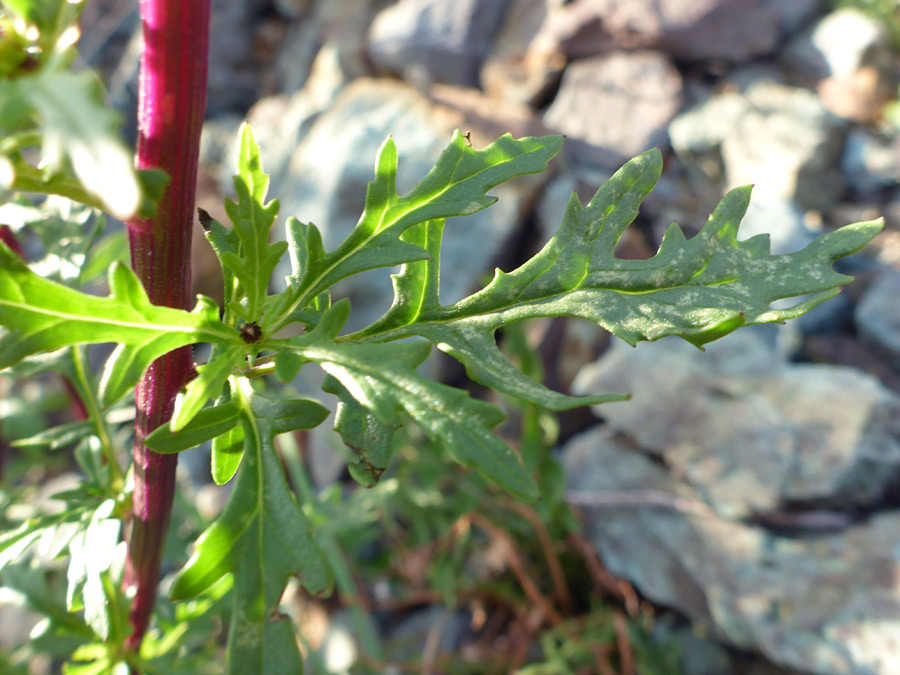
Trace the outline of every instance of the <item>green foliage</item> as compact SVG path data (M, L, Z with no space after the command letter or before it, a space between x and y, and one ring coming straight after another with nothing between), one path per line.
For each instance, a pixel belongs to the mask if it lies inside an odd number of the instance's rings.
M175 348L205 340L227 345L238 343L238 333L225 327L219 320L217 306L210 300L202 297L193 313L152 305L141 284L130 268L115 263L109 273L110 298L100 298L82 293L43 278L32 272L16 254L3 244L0 248L0 324L10 329L0 340L0 368L8 367L33 354L53 351L70 345L115 342L119 345L111 357L103 377L102 398L108 403L115 402L134 386L152 361Z
M833 272L832 262L861 248L881 229L878 222L859 223L822 236L801 252L771 256L766 235L738 242L738 226L749 201L748 187L727 194L701 232L689 240L673 223L652 259L618 260L613 249L659 177L662 159L652 150L624 165L585 207L573 194L558 232L536 256L509 273L497 271L491 283L473 295L449 306L440 304L440 245L446 218L473 213L494 203L487 191L512 177L544 170L563 143L560 137L514 139L506 135L482 150L472 149L458 133L422 182L405 197L396 192L397 151L391 138L380 149L362 217L347 239L333 251L325 251L317 227L287 218L285 243L268 243L278 210L278 201L266 202L268 182L251 132L242 128L236 202L226 204L231 229L200 213L207 237L221 262L226 296L221 319L214 301L201 297L194 312L152 306L134 274L121 264L110 266L108 297L86 294L78 287L100 267L86 263L51 280L38 275L2 244L0 254L0 368L24 368L42 353L64 349L67 370L89 407L89 420L31 436L22 446L55 448L78 442L77 457L88 480L62 516L30 518L0 541L0 559L13 560L61 522L78 522L80 528L68 541L70 610L83 606L84 622L71 628L83 641L72 647L70 672L101 672L122 656L115 650L124 638L114 558L87 561L82 553L97 541L111 542L127 500L121 468L112 446L111 413L154 359L174 348L197 343L211 344L210 357L177 400L171 422L156 430L146 442L160 453L180 452L210 441L214 482L235 481L228 504L197 540L191 558L170 587L173 600L222 598L221 584L232 583L227 672L297 673L302 668L292 625L279 611L280 598L292 574L313 594L331 589L333 568L339 587L349 590L335 527L325 517L329 496L319 500L292 475L302 498L296 499L275 450L276 436L320 425L328 413L317 401L293 395L288 388L266 395L265 378L290 382L305 365L316 364L326 375L322 389L338 398L334 427L349 448L351 475L380 495L403 418L413 420L435 457L447 456L516 496L544 500L536 509L543 521L564 530L574 525L561 497L561 476L546 452L548 412L626 398L620 394L576 398L551 391L538 382L536 366L520 348L518 368L499 349L495 334L503 329L515 344L516 323L537 317L568 316L591 320L631 344L675 334L699 347L742 326L794 318L834 295L850 278ZM418 373L433 344L462 363L472 379L524 404L522 458L492 431L506 416L501 408ZM354 334L341 333L351 310L348 300L330 301L332 285L361 271L396 266L394 303L380 319ZM479 504L488 484L472 475L443 525L451 524ZM83 344L118 343L99 384L92 379ZM139 657L144 670L164 672L173 646L157 644ZM269 293L270 278L285 251L293 264L285 291ZM793 308L771 309L774 300L807 295ZM435 572L447 592L455 587L446 572ZM446 465L439 461L431 478L446 480ZM98 259L115 259L114 246Z
M118 138L119 116L104 104L102 87L96 77L87 69L77 72L67 69L75 56L73 45L78 35L75 23L84 3L64 0L4 0L0 5L0 174L0 189L61 195L101 208L120 218L150 214L166 180L157 172L135 172L131 153ZM40 148L39 161L35 163L30 148Z

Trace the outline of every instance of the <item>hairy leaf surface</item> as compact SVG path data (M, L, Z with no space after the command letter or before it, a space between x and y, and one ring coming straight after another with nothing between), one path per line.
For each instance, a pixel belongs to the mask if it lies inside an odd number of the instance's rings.
M238 165L239 171L233 180L239 202L226 201L226 209L240 244L239 254L224 248L216 251L224 264L239 281L246 304L244 317L252 322L258 319L261 308L266 297L269 281L277 264L287 249L287 242L269 243L269 235L280 206L277 200L265 204L269 183L269 176L263 172L258 147L246 122L241 128L241 145Z
M312 231L296 232L303 245L294 258L305 263L305 269L294 275L293 300L282 313L278 327L290 321L295 311L303 309L311 298L326 290L341 279L366 270L424 259L428 255L422 248L402 240L401 235L412 226L429 220L472 214L493 204L497 199L486 194L491 188L514 177L545 170L550 159L558 153L562 145L562 136L514 139L509 133L480 151L469 147L464 136L456 131L451 143L425 178L405 197L396 192L397 149L390 136L383 144L376 159L375 178L368 186L364 211L351 234L336 250L325 254Z
M447 307L438 302L438 266L442 223L433 222L408 236L429 251L430 259L406 264L394 279L395 301L390 310L373 325L345 339L389 340L412 335L424 336L463 363L472 379L501 391L555 410L593 402L554 393L525 377L501 356L493 335L503 325L524 319L552 316L573 316L593 321L631 344L675 334L699 347L742 326L794 318L835 295L851 278L832 271L833 262L860 249L882 228L879 221L859 223L822 236L799 253L771 255L767 234L738 242L738 227L749 202L750 188L739 188L726 195L700 233L688 240L676 223L669 228L656 255L646 260L621 260L614 257L615 246L660 175L662 160L659 150L651 150L626 164L599 190L586 208L573 193L559 231L537 255L510 274L497 270L491 283L479 293ZM808 294L812 296L787 309L772 309L773 301Z
M253 595L251 606L244 608L258 620L260 611L273 609L290 574L302 573L303 584L314 593L330 588L331 581L329 569L311 536L309 524L293 498L273 446L273 435L290 430L317 426L328 414L327 409L308 399L284 400L268 399L254 392L245 380L240 382L236 404L227 403L200 413L184 431L188 431L213 417L218 409L223 408L227 411L219 413L230 424L232 408L237 405L244 435L244 455L231 498L222 514L199 539L191 559L176 579L171 592L173 599L184 599L196 596L228 572L236 572L248 556L256 561L251 575L264 580L248 582L236 575L234 583ZM164 426L156 443L160 445L169 437L174 444L179 436Z
M115 342L120 344L118 357L132 373L122 378L133 384L140 373L153 359L180 346L200 342L241 344L237 332L221 324L215 304L203 298L193 312L152 305L139 281L130 269L120 264L114 264L109 273L110 296L105 298L82 293L43 278L34 273L7 247L0 242L0 324L10 331L0 339L0 368L5 368L32 354L52 351L69 345Z
M349 311L348 302L340 301L325 314L317 329L304 336L281 342L280 347L295 350L306 359L317 363L330 375L338 381L350 396L382 425L394 425L399 411L407 413L431 439L443 443L455 459L463 465L475 468L489 479L518 496L528 499L537 498L536 486L514 452L490 430L506 417L501 410L490 404L470 397L464 391L435 382L419 375L415 370L426 358L431 346L424 342L396 344L339 344L331 340L343 324Z
M129 218L138 211L141 200L141 187L130 152L117 137L118 115L104 104L100 84L95 75L88 71L78 72L43 68L34 73L0 83L0 106L5 111L17 102L23 115L29 110L40 122L39 129L42 139L42 169L38 171L18 161L10 165L15 167L9 188L65 194L59 187L66 184L63 172L65 160L70 164L80 184L73 183L73 188L95 197L104 208L119 218Z

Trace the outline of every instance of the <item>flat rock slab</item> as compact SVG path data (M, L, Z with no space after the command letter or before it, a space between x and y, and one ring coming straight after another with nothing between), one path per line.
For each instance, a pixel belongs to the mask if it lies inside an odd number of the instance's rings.
M378 14L372 24L368 39L368 51L374 63L385 70L402 75L406 80L425 84L444 83L474 87L478 85L479 70L490 49L493 35L501 24L508 0L455 0L449 3L442 0L401 0Z
M892 675L900 671L900 512L884 513L840 532L794 539L774 534L758 526L725 519L709 510L698 491L608 429L595 429L569 441L564 452L570 500L582 508L587 532L611 573L630 579L652 601L677 609L714 636L743 649L758 652L780 665L819 675Z
M742 62L774 51L783 34L797 29L819 5L818 0L656 0L576 0L560 7L549 15L545 31L569 58L578 58L619 49L653 48L663 50L679 60L702 60L711 59L732 62Z
M576 393L630 392L633 400L596 407L610 428L625 435L646 452L661 459L715 511L725 517L739 518L776 511L787 505L866 507L879 501L898 481L900 474L900 398L882 386L876 378L849 367L783 363L752 333L742 332L707 346L705 353L675 338L631 348L617 340L600 361L584 369L574 383Z
M616 169L629 159L652 147L667 145L667 126L680 107L682 82L680 75L665 55L659 52L640 51L636 52L619 52L574 62L565 71L558 94L543 118L548 129L567 135L566 152L577 163Z

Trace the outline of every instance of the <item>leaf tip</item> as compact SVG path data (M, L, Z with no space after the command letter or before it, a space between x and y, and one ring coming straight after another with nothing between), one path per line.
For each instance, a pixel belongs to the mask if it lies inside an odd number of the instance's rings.
M209 232L211 228L213 220L212 216L205 209L198 207L197 210L199 223L205 232Z

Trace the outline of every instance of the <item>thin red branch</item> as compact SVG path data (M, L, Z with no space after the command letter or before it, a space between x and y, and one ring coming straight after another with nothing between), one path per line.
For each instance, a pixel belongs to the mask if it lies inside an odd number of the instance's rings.
M205 109L209 27L210 0L141 0L140 8L144 35L139 97L139 136L136 163L138 168L162 168L172 178L154 215L151 219L133 220L128 223L132 265L153 303L188 310L191 296L190 246L196 184L200 133ZM136 394L137 415L135 424L133 516L124 585L135 592L129 619L134 629L126 646L138 650L150 619L157 592L162 554L168 528L174 495L177 455L160 455L148 449L143 442L149 433L170 418L175 395L189 379L192 364L190 347L181 348L155 361L138 386Z
M3 241L13 252L17 253L20 257L24 258L24 252L20 242L10 227L6 225L0 225L0 241Z

